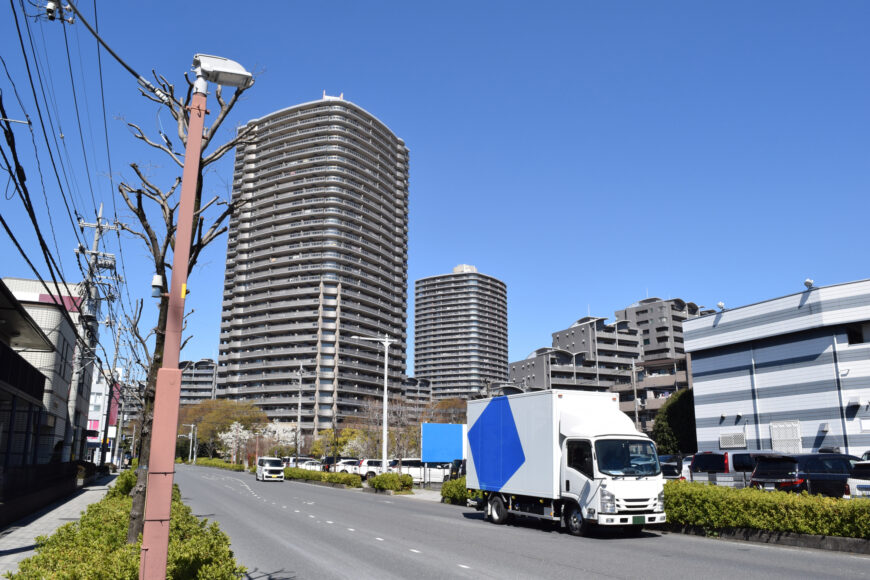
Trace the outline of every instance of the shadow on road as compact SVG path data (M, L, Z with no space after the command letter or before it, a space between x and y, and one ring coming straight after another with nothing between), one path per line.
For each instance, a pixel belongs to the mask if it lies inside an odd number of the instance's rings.
M662 535L658 530L646 529L639 533L634 535L627 533L619 526L595 526L586 537L591 539L604 540L623 540L658 537ZM549 533L562 534L570 537L570 532L556 522L536 518L511 516L505 525L511 527L534 529ZM484 512L474 512L465 512L461 515L467 519L485 522ZM489 523L486 525L495 525Z
M298 577L292 572L288 572L283 570L279 570L271 572L261 571L255 568L253 571L250 571L243 577L250 580L293 580Z

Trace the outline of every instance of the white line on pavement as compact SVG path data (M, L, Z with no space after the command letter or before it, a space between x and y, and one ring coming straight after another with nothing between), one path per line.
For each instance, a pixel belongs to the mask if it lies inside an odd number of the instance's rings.
M414 553L422 553L419 550L415 549L410 549L408 550Z

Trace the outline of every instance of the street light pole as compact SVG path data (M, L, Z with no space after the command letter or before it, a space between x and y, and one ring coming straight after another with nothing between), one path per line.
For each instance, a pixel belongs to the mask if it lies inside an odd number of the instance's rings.
M382 461L381 463L382 473L386 473L387 467L388 419L387 420L388 390L388 370L389 346L394 343L399 341L396 339L391 339L385 334L383 338L355 336L351 336L352 339L380 342L384 348L384 382L383 405L382 430Z
M193 59L196 75L190 109L187 144L182 176L182 186L174 249L162 367L158 371L153 416L143 534L140 556L140 580L159 580L165 578L168 554L171 500L174 471L174 456L182 371L179 364L191 242L193 234L194 207L200 170L204 121L206 110L208 81L235 87L248 87L252 82L252 77L241 65L223 58L197 54Z
M299 458L299 443L301 428L301 409L302 387L302 382L303 366L300 364L298 372L299 376L299 388L297 400L297 415L295 451L296 460L294 465L297 469L299 466L298 460Z

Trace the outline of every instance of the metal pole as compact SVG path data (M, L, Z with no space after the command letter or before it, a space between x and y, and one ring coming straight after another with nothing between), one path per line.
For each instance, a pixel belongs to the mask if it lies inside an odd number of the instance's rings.
M195 80L189 118L188 137L182 179L182 187L174 250L162 368L158 371L153 418L150 458L142 544L140 555L140 580L160 580L165 578L167 565L171 500L174 469L174 454L182 371L178 368L193 226L193 212L200 171L204 118L207 113L207 81L201 76Z
M298 461L299 457L299 441L301 429L301 409L302 387L302 381L303 367L300 363L299 370L299 388L297 400L297 419L295 443L295 468L299 467Z
M387 411L388 399L388 365L389 349L390 341L386 334L382 343L384 347L384 382L383 405L382 430L382 473L386 473L387 469L387 459L388 415Z

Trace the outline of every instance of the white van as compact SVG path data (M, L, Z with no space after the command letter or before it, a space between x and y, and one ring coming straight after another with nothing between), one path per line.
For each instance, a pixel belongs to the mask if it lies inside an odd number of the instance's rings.
M426 463L422 462L420 458L403 458L401 461L401 469L399 466L400 459L391 459L388 465L388 472L393 472L405 474L410 474L415 484L436 482L441 484L449 475L449 464L430 462Z
M284 481L284 464L281 458L275 457L259 457L257 461L256 478L257 481L268 481L266 480L280 481Z

